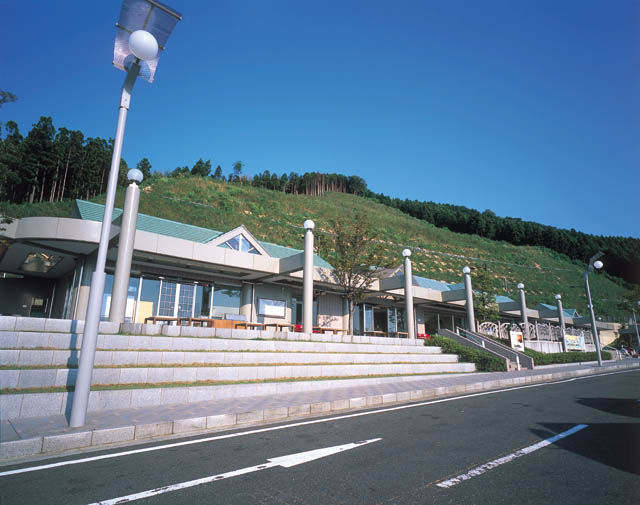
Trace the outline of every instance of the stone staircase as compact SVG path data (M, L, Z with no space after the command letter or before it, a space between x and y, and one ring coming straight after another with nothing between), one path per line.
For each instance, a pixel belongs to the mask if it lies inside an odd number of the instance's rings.
M420 341L413 343L403 339L266 331L107 323L100 325L88 411L187 403L234 397L265 395L411 380L432 374L474 372L475 364L458 363L458 356L442 354L439 347L424 347ZM58 320L0 316L0 419L10 419L69 413L82 341L83 321Z

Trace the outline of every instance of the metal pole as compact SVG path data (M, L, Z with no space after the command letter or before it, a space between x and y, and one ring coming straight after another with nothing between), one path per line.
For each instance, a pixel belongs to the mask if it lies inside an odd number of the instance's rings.
M596 349L597 356L598 366L602 367L602 361L600 349L599 338L596 326L596 321L593 308L588 278L588 274L592 266L590 265L589 269L586 270L584 275L585 279L585 286L588 304L589 309L593 336Z
M109 317L109 321L121 323L124 322L129 283L134 246L138 211L140 195L140 190L137 182L132 182L128 187L126 192L124 209L123 211L117 258Z
M564 316L563 307L560 294L558 294L554 297L556 298L558 315L559 317L559 321L561 328L562 341L563 351L567 352L565 336L565 321Z
M78 370L73 398L70 422L70 427L79 427L85 424L88 405L100 318L100 314L106 275L104 271L106 263L114 203L126 120L132 89L140 69L139 64L135 62L127 74L122 90L112 158L107 189L107 195L95 270L92 278Z
M529 339L528 315L527 314L526 299L524 289L524 285L521 283L519 283L518 286L520 297L521 320L524 326L524 335L525 339Z
M632 306L632 313L633 315L635 328L637 337L638 345L638 351L640 354L640 334L638 329L638 325L634 308Z
M416 340L413 300L413 285L412 268L410 258L411 251L408 249L403 250L404 262L405 290L406 315L407 317L407 327L408 339L414 341Z
M463 269L465 289L466 304L467 314L467 329L472 332L476 332L473 297L472 283L470 275L470 267L464 267Z
M313 281L314 259L313 255L314 241L313 231L314 225L313 221L308 220L303 224L306 230L305 235L304 258L303 283L303 333L313 333Z

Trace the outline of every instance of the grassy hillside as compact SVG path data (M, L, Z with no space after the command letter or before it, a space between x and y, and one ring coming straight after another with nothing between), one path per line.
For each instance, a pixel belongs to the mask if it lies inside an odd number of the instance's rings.
M344 193L330 193L315 197L287 194L259 188L220 183L210 179L187 176L155 179L144 188L140 203L140 212L173 220L223 231L244 224L258 239L303 249L303 220L310 218L316 222L316 232L321 232L329 219L351 219L357 212L366 213L378 227L380 237L385 241L388 254L400 265L402 261L401 250L410 245L415 274L448 282L461 282L461 267L486 265L495 278L497 293L510 295L504 290L505 279L511 298L517 299L516 283L523 282L526 287L528 305L533 306L539 302L554 304L554 293L562 293L565 308L577 308L582 315L587 313L583 282L585 265L553 251L539 247L517 246L442 229L370 200ZM617 304L628 292L628 287L622 280L598 273L590 279L597 315L628 317L618 311ZM16 217L31 215L69 215L71 203L63 202L58 204L20 205L0 205L0 212ZM123 207L124 190L120 189L116 199L116 206ZM104 196L95 200L104 203Z

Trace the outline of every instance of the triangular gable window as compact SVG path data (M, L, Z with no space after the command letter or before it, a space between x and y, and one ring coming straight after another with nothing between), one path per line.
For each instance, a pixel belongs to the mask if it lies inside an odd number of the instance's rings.
M238 251L245 252L252 254L261 254L242 234L239 234L219 245L222 247Z

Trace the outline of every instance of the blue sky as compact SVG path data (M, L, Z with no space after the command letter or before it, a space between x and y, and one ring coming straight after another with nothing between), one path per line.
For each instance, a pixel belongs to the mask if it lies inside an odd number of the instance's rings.
M634 0L464 0L321 0L166 0L183 14L159 63L154 84L137 80L128 119L123 155L131 167L146 156L157 171L193 164L202 156L229 173L235 160L243 160L246 173L323 171L363 176L372 190L395 197L451 203L599 235L640 236L639 188L640 178L640 3ZM0 121L16 120L25 135L41 115L52 116L54 124L104 138L114 137L120 89L125 74L111 65L120 1L90 1L0 0L0 88L15 93L19 100L0 109Z

